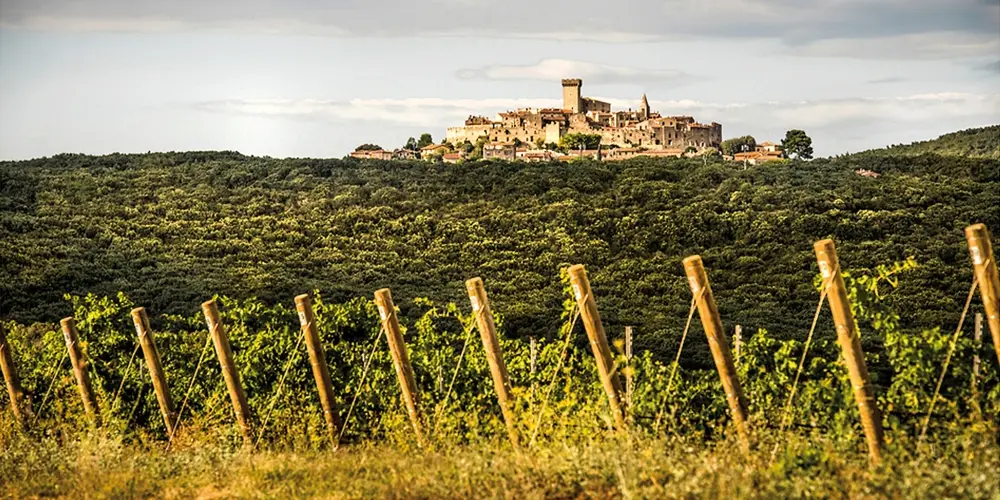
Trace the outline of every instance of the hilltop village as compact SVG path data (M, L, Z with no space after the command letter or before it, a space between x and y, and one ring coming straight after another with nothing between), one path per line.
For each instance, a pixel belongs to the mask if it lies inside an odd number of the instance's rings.
M610 103L584 96L582 79L562 79L562 108L529 108L499 113L494 119L484 116L468 116L463 126L449 127L441 144L426 144L418 148L406 147L390 151L375 147L361 147L349 155L354 158L368 158L385 160L404 159L421 159L453 163L480 158L531 161L569 160L583 158L602 160L622 160L638 156L675 157L717 154L723 150L722 125L715 122L704 124L689 116L664 116L652 110L644 93L638 110L612 110ZM765 142L726 158L751 163L781 159L783 154L775 143Z

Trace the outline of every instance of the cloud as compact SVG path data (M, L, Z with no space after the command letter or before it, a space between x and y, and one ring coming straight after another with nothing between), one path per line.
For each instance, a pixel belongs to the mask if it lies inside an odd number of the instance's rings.
M860 38L845 38L835 37L816 40L791 47L792 52L804 56L817 56L836 57L848 55L858 58L875 59L898 59L907 58L942 59L968 57L1000 53L1000 35L951 31L945 32L931 32Z
M1000 60L997 60L980 66L976 69L993 73L1000 73Z
M665 115L690 115L701 121L722 123L725 137L749 134L757 136L759 140L779 140L786 129L803 128L816 140L817 154L843 153L844 149L831 150L831 144L852 150L883 146L891 143L908 142L967 127L1000 123L1000 94L934 93L884 98L863 98L737 103L708 102L689 100L651 100L651 107ZM381 123L387 126L406 126L441 129L452 126L460 126L469 115L492 116L499 112L519 108L535 108L561 106L561 101L554 99L462 99L413 98L409 99L355 99L347 101L268 99L227 100L198 103L197 107L205 111L275 118L324 121L334 123ZM638 108L639 100L599 97L612 104L613 109Z
M403 99L354 99L346 101L339 101L312 99L233 99L201 102L196 104L197 108L206 111L260 116L340 122L378 122L414 126L437 126L444 127L461 125L468 116L486 113L492 115L502 111L521 108L535 108L560 106L562 102L552 99L510 99L504 98L476 99L407 98Z
M458 77L464 79L509 80L537 80L550 82L559 80L567 75L573 75L589 82L602 83L623 83L668 82L676 84L689 79L687 75L681 71L669 69L643 69L593 63L563 59L545 59L535 64L521 66L495 65L472 69L462 69L457 72Z
M880 84L899 83L907 81L905 78L899 77L887 77L871 79L865 82L871 84Z
M694 39L747 38L779 40L790 50L803 50L806 55L859 57L946 58L994 54L1000 37L995 24L1000 15L1000 1L973 0L783 0L623 0L613 6L602 0L553 1L509 0L341 0L334 2L318 0L217 0L206 2L199 0L4 0L0 26L63 31L105 31L224 30L255 33L264 28L270 33L339 36L462 36L524 38L611 43L641 43L679 38Z

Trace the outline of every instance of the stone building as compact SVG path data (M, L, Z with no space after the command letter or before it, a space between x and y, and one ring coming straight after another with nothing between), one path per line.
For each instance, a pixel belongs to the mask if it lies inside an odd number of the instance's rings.
M358 159L367 159L390 160L394 159L394 151L378 150L357 150L351 153L350 152L350 157Z
M563 108L522 109L500 113L493 119L482 116L470 116L463 126L447 128L446 140L454 145L467 141L474 143L482 137L489 143L523 143L529 145L558 143L560 138L569 133L600 134L604 146L616 145L620 147L641 147L647 150L669 150L693 147L699 151L711 148L720 149L722 140L722 127L719 123L702 124L690 116L664 116L650 109L647 97L643 95L639 110L612 111L610 103L582 96L583 81L579 79L562 79Z
M512 161L516 158L517 148L513 143L493 143L489 144L485 144L483 148L483 159L492 159L494 158L504 160Z
M757 145L755 151L737 153L733 155L733 160L743 162L747 164L756 165L762 162L784 160L782 152L777 144L767 141Z

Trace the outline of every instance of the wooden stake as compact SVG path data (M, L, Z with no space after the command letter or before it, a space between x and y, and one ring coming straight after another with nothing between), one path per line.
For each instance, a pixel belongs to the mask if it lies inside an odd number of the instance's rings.
M203 303L202 308L206 321L221 367L234 410L237 422L240 427L245 446L253 444L250 420L250 412L245 393L240 380L239 373L235 365L228 337L219 312L215 299Z
M168 435L172 434L177 417L173 401L170 395L169 388L149 323L147 313L143 307L132 309L131 314L150 375L154 389L164 421Z
M989 327L992 335L994 347L999 361L1000 361L1000 275L998 275L998 267L992 249L989 232L984 224L976 224L966 228L965 232L973 265Z
M866 438L871 460L876 464L881 461L881 451L884 441L881 417L870 381L858 330L848 300L847 290L841 273L833 240L825 239L815 243L814 248L823 279L830 282L827 292L827 296L836 328L838 341L841 346Z
M60 322L80 395L85 411L94 426L101 426L101 419L98 404L93 391L89 374L89 364L86 359L79 344L79 336L73 317L66 317Z
M980 372L980 366L981 362L979 354L982 347L982 324L983 317L981 313L976 313L974 325L974 350L971 383L971 394L974 407L978 414L980 410L979 406L978 383Z
M593 353L597 362L599 376L607 394L612 415L619 430L625 430L625 424L621 398L622 388L618 375L615 369L613 359L585 268L578 264L568 268L571 284Z
M402 394L402 398L407 409L418 442L421 447L425 445L419 408L419 393L417 389L412 369L389 288L382 288L375 293L375 302L378 307L382 323L385 330Z
M33 415L30 398L26 396L20 384L19 378L15 367L11 349L6 336L6 332L4 327L0 326L0 370L2 370L6 384L12 410L15 418L24 431L28 429L28 421Z
M519 447L519 440L513 413L513 401L509 376L498 339L494 320L482 279L478 277L467 280L466 286L481 335L488 362L501 409L507 428L510 440L515 449Z
M625 393L626 391L625 406L627 415L630 422L632 421L633 397L634 381L630 370L626 375L626 382ZM625 350L626 358L630 364L633 357L632 342L633 329L632 326L625 326Z
M727 339L701 257L694 255L684 259L683 264L692 294L697 298L696 303L700 317L726 396L744 451L749 451L749 438L747 430L747 404L732 357Z
M307 348L314 377L317 387L331 445L335 447L338 445L337 438L342 423L339 414L334 407L335 397L324 350L321 343L310 296L306 294L295 296L296 307Z
M737 365L739 365L741 352L742 338L742 330L741 325L736 325L734 333L735 363Z

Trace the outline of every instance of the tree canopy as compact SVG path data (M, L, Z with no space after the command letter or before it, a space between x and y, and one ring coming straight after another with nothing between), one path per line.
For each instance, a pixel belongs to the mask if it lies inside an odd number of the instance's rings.
M738 137L725 140L721 143L722 153L728 156L731 156L737 153L756 151L756 141L754 137L749 135Z
M567 133L559 140L559 147L565 150L594 149L598 149L601 143L601 134L573 133Z
M785 137L782 141L780 146L784 156L787 158L793 158L807 160L812 159L813 155L812 140L803 130L795 129L787 131Z

